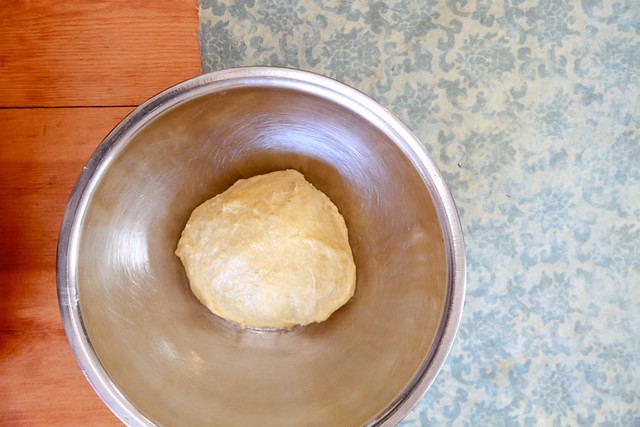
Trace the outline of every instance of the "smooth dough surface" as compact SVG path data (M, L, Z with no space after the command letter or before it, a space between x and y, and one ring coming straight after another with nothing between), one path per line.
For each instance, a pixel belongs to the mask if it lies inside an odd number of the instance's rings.
M243 326L259 328L283 328L323 321L350 299L355 290L356 271L345 222L337 208L326 195L307 182L302 174L294 170L285 170L239 180L226 191L205 202L194 210L183 231L176 252L185 267L192 291L200 301L214 313Z

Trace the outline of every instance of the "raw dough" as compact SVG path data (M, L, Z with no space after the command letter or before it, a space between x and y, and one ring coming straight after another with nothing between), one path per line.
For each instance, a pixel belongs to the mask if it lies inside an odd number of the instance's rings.
M348 238L345 221L329 198L306 181L302 174L294 170L285 170L239 180L226 191L205 202L194 210L183 231L176 252L185 267L192 291L200 301L214 313L243 326L258 328L283 328L323 321L350 299L355 290L355 266Z

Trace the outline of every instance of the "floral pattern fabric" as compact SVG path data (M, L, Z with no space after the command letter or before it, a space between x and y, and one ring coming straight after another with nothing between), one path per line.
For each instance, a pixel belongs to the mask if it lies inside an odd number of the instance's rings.
M309 70L333 77L365 92L394 112L416 133L440 167L458 205L465 233L468 269L467 296L460 330L445 366L429 391L400 425L407 426L640 426L640 2L633 0L200 0L200 38L203 72L244 65L278 65Z

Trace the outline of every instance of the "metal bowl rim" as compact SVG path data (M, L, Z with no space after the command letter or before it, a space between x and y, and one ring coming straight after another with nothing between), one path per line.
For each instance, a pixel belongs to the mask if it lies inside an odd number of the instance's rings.
M81 315L75 271L77 264L77 249L81 222L94 187L114 156L125 147L131 136L158 115L183 102L203 95L241 87L272 87L293 89L325 98L355 112L374 124L392 139L410 159L420 174L432 197L444 237L448 271L446 303L435 343L412 382L404 390L384 411L368 422L366 426L391 426L403 419L424 395L439 373L451 348L461 320L466 286L466 260L462 228L454 201L441 173L418 138L396 117L387 109L362 92L335 80L312 72L280 67L240 67L222 70L198 76L173 86L148 99L123 119L100 143L82 170L70 195L61 224L57 249L56 280L59 306L66 335L77 362L88 381L103 401L121 421L130 426L155 426L154 422L149 419L124 396L105 370L92 346Z

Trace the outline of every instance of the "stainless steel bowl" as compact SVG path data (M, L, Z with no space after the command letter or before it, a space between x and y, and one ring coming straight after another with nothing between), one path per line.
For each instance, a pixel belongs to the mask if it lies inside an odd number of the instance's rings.
M425 393L445 361L460 320L465 288L465 260L461 228L454 203L439 171L414 135L383 107L361 93L329 78L296 70L258 67L231 69L197 77L164 91L137 108L106 137L85 166L70 197L60 232L57 267L58 296L65 330L79 365L98 394L120 419L129 425L318 426L392 425L398 422ZM174 253L179 235L191 211L202 202L227 188L238 179L285 168L295 168L332 199L346 219L357 269L357 290L351 301L324 322L282 333L241 330L212 315L191 293L183 267Z

